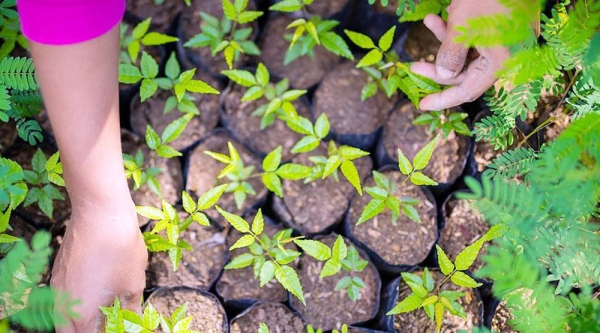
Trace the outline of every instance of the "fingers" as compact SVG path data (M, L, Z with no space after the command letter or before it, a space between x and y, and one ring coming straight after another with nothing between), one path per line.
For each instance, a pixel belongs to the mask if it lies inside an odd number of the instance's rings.
M440 110L456 106L464 103L473 101L493 85L496 80L495 72L498 67L491 63L488 58L481 56L468 66L463 82L440 93L429 95L421 100L420 105L420 110Z
M458 33L454 30L452 25L449 25L446 30L442 42L442 44L438 52L436 59L436 64L437 76L442 79L448 79L456 77L463 69L468 53L468 48L460 44L455 43L454 40ZM439 22L432 24L439 25Z
M430 14L425 17L423 22L426 27L433 33L440 42L444 40L446 33L447 26L446 23L439 15Z
M433 80L439 84L446 85L457 85L462 83L465 79L467 75L465 71L461 72L458 76L448 79L441 78L438 74L435 65L430 63L422 62L416 62L410 67L411 71L418 74L429 78Z

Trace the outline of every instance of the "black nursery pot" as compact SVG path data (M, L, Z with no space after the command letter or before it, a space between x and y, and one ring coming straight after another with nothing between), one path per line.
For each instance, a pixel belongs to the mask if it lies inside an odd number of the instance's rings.
M259 284L259 279L255 278L253 267L251 266L242 269L224 270L216 284L216 292L219 297L223 299L226 307L236 311L242 311L257 302L262 302L285 303L288 299L288 292L278 283L274 279L261 288ZM263 215L265 224L263 234L267 235L271 237L283 229L267 216ZM227 244L232 245L243 235L231 228L227 240ZM230 259L247 252L247 249L235 249L230 254ZM246 221L253 221L256 214L256 210L245 215ZM290 263L292 267L296 268L296 263Z
M293 157L291 150L297 142L304 136L291 130L284 121L277 119L269 126L261 131L261 116L255 116L251 115L259 106L268 103L263 99L256 101L242 102L240 101L246 90L247 89L231 82L222 94L219 107L223 126L230 132L234 138L240 142L248 149L262 158L274 149L281 145L283 150L283 160L286 161ZM299 115L304 117L310 119L310 105L306 97L302 96L293 103ZM278 82L276 78L272 78L273 82Z
M338 328L339 322L351 325L363 325L375 317L379 309L380 303L381 281L380 275L375 266L370 262L361 272L352 274L361 278L367 286L360 291L361 297L355 301L350 300L345 290L335 291L335 286L340 279L352 275L344 270L334 276L323 279L317 277L324 264L308 256L302 256L298 265L298 273L304 292L306 307L294 296L290 295L290 307L298 312L306 321L314 327L319 327L326 331ZM333 234L316 238L319 240L330 247L332 247L338 235ZM359 253L360 258L369 261L369 256L359 248L355 246ZM348 248L354 245L351 241L345 239Z
M381 92L364 101L361 100L361 92L363 87L368 81L368 75L363 70L355 68L355 63L348 61L341 63L328 73L314 93L313 100L313 119L317 118L322 113L326 114L331 124L330 136L341 144L348 145L365 150L371 150L375 145L380 131L386 120L388 113L394 107L396 96L389 99Z
M344 232L350 239L368 253L374 264L382 271L395 274L413 269L419 264L427 264L432 261L433 248L439 237L438 227L440 223L435 199L427 187L421 186L417 187L407 182L402 189L404 194L422 201L416 207L422 222L420 224L408 219L403 213L399 216L396 226L392 224L391 213L388 208L374 218L366 221L360 225L356 225L363 210L371 199L370 195L354 196L344 224ZM404 176L397 171L381 171L394 182L400 183ZM372 177L365 181L363 187L376 186Z
M427 126L413 125L412 121L421 113L408 101L403 101L391 111L383 129L381 137L376 148L376 157L379 167L391 166L398 169L397 148L401 149L411 162L417 152L435 137L435 133L429 133ZM435 148L429 164L422 172L439 183L439 185L428 187L436 196L447 192L464 173L473 145L473 138L460 135L452 132L447 139L441 138Z
M187 316L194 316L189 329L203 332L220 333L228 333L228 320L224 309L215 296L207 292L198 289L182 286L168 288L158 288L149 296L146 302L151 302L159 313L169 316L181 305L188 301L188 307Z
M389 280L383 284L380 299L380 307L377 316L374 318L372 326L376 327L380 330L386 332L395 332L394 327L394 320L393 316L389 316L386 314L389 310L393 308L398 301L398 288L402 279L399 275L394 278Z
M293 333L304 332L306 323L299 314L289 309L285 304L270 302L258 302L247 309L231 320L230 329L230 333L253 333L257 332L260 324L265 323L271 332Z

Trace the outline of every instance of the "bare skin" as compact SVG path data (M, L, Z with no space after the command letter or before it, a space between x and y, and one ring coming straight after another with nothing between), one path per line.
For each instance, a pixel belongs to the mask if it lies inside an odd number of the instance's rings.
M430 78L443 85L451 85L454 86L440 93L430 95L422 99L420 103L420 110L439 110L457 106L466 102L471 102L480 96L493 85L497 79L496 72L501 69L504 62L511 55L506 47L476 48L478 56L465 67L469 50L460 44L454 43L454 39L458 34L454 27L465 25L469 18L474 17L499 13L507 13L507 9L496 0L453 0L448 9L448 22L446 23L438 15L429 15L424 19L424 23L436 36L442 43L436 59L436 65L424 62L418 62L412 65L411 69L415 72Z
M75 310L82 316L65 327L56 330L61 333L98 331L102 318L99 306L109 306L118 296L125 308L136 311L140 308L145 279L147 252L138 225L134 204L131 198L124 172L121 150L118 97L118 63L119 33L117 25L107 33L94 39L73 45L55 46L30 42L31 50L45 103L60 151L64 170L64 176L73 211L64 239L53 268L51 285L59 290L68 291L71 297L83 301Z

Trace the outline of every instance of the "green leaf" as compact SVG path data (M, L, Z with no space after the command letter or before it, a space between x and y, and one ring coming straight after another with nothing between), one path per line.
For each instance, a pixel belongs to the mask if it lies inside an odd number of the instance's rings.
M315 133L319 138L323 139L329 134L330 128L330 124L328 119L325 113L322 113L317 119L315 123L314 129Z
M140 71L136 66L129 64L119 64L119 81L120 83L129 84L134 84L140 81L143 77Z
M438 258L438 264L442 273L447 276L448 275L454 271L454 265L443 250L439 245L436 245L436 247Z
M319 278L323 278L337 274L341 269L342 265L340 261L332 258L332 259L327 260L324 265L319 276Z
M248 234L243 236L234 243L229 249L229 251L231 251L235 249L246 247L251 245L255 240L253 236Z
M185 129L187 125L194 115L188 113L167 125L161 136L162 143L169 143L177 139Z
M272 280L275 274L275 266L272 261L266 261L262 266L260 272L260 287L262 287L267 284L270 280Z
M427 166L429 162L436 144L440 138L439 134L418 152L413 159L413 163L415 170L423 170Z
M232 21L235 21L237 16L237 11L233 4L228 0L222 0L222 4L223 12L228 19Z
M186 191L182 191L182 201L184 209L187 213L191 214L195 212L196 210L196 203Z
M242 24L248 23L254 21L263 15L263 12L259 11L247 11L240 13L238 17L238 21L241 25Z
M402 150L398 148L398 162L399 168L402 173L403 174L408 176L413 170L412 164L410 162L406 156L402 151Z
M314 136L305 136L295 144L291 151L291 152L296 154L299 153L308 152L313 150L316 149L321 141L320 139Z
M420 172L413 172L410 177L410 181L415 185L429 185L434 186L439 184L433 180Z
M306 23L305 27L308 32L310 35L319 46L321 43L318 36L318 32L316 27L312 21L310 21Z
M413 311L419 308L423 302L423 298L422 298L415 294L410 294L409 296L400 302L392 309L385 314L388 315L393 315Z
M318 241L314 240L309 240L295 239L294 242L297 245L307 254L312 257L320 261L327 260L331 258L331 252L330 248L326 245Z
M225 70L220 72L231 80L240 85L246 87L251 87L257 84L257 80L251 72L244 70Z
M371 38L363 34L355 32L348 30L343 30L353 43L360 47L364 49L373 49L377 47L375 45Z
M244 94L241 99L242 102L249 101L253 101L258 99L262 97L264 93L263 94L263 89L259 86L254 86L250 88L249 88Z
M252 223L252 231L255 235L259 235L263 232L264 226L264 220L263 215L261 209L259 209Z
M402 204L403 211L406 216L413 221L417 223L421 223L422 222L420 218L419 214L417 210L414 206L407 204L403 205Z
M265 323L260 323L258 331L258 333L268 333L270 332L269 329Z
M458 271L452 275L451 280L453 283L461 287L474 288L478 287L482 285L481 283L477 283L473 278L462 272Z
M186 90L194 93L209 94L220 94L220 92L212 87L208 84L201 80L197 80L193 79L185 83L185 86L184 84Z
M385 206L385 201L381 199L373 199L367 205L364 209L359 219L355 225L359 225L381 213L384 210Z
M300 300L302 304L306 305L302 288L300 281L296 272L291 267L287 266L281 266L277 265L275 268L275 277L280 284Z
M427 290L421 285L408 280L407 279L406 283L412 291L414 293L419 296L419 297L424 299L428 294Z
M145 206L136 206L136 212L140 215L149 219L157 221L164 219L166 217L163 211L157 208Z
M486 241L490 241L503 235L507 232L508 228L507 226L499 224L498 224L491 227L490 228L482 238Z
M231 70L233 67L233 62L235 53L235 49L230 45L228 45L224 50L224 56L229 69Z
M181 71L175 52L172 52L166 64L165 71L166 76L171 79L173 80L177 78L180 75Z
M149 17L134 27L132 31L132 35L134 39L141 39L147 32L150 26L152 18L150 17Z
M268 85L270 80L270 75L265 65L262 62L258 64L256 71L256 82L263 87Z
M344 145L339 148L339 153L342 158L349 160L354 160L361 157L367 156L370 154L369 153L360 149L353 147Z
M9 222L12 210L11 209L7 209L4 213L0 213L0 233L2 233L6 231L9 225Z
M262 175L262 181L265 186L271 191L280 197L283 197L283 190L282 186L281 181L277 174L269 172Z
M387 52L390 48L392 44L396 28L396 26L393 26L379 39L378 44L379 48L382 49L383 52Z
M338 167L342 164L341 159L339 155L333 155L329 157L325 166L322 178L324 179L338 169Z
M388 197L388 193L386 190L379 187L368 187L364 189L369 195L375 199L379 199L384 200Z
M422 302L421 307L423 307L436 303L438 300L438 296L434 295L428 297Z
M153 46L167 44L165 43L177 42L179 39L176 37L169 36L161 33L155 32L151 32L147 34L141 39L141 44L148 46Z
M286 101L293 101L306 94L307 91L305 90L300 90L294 89L292 90L286 91L286 92L282 94L281 98Z
M160 145L157 149L156 151L159 156L165 158L171 158L183 155L178 151L171 147L166 145Z
M272 172L276 171L279 166L281 162L282 154L282 146L280 145L268 154L264 159L262 163L263 170L267 172Z
M345 161L341 163L341 167L340 168L342 173L358 192L360 196L362 193L360 178L358 171L355 165L350 161Z
M204 210L208 209L214 205L219 199L226 189L228 185L226 184L222 184L208 191L201 196L198 200L198 210Z
M271 11L290 12L293 12L298 11L302 9L302 4L300 1L296 0L285 0L278 2L275 4L270 6L269 9Z
M329 31L319 35L323 47L324 47L331 52L337 55L345 58L350 60L354 60L352 53L349 49L344 39L335 33Z
M292 180L296 180L303 179L309 176L311 172L311 168L300 164L288 163L281 166L277 169L276 174L280 177L284 179Z
M224 268L225 270L236 269L244 268L250 266L253 262L255 258L252 254L248 253L244 253L240 255L231 260Z
M338 235L332 249L332 259L340 261L346 258L348 251L347 252L347 247L341 235Z
M374 82L368 82L363 88L361 92L361 101L364 101L373 96L377 93L378 89L378 85Z
M149 79L143 79L142 82L140 89L140 98L141 102L143 102L154 95L154 94L158 88L158 84L155 80Z
M223 210L217 205L216 208L223 217L237 230L242 233L247 233L251 230L248 224L245 220L238 216L230 213Z
M439 302L435 304L435 307L434 314L436 321L436 332L440 332L441 330L441 326L443 321L444 311L444 306L440 303Z
M141 68L141 72L145 79L146 78L155 78L158 73L159 67L158 69L158 65L154 59L147 52L143 51L142 54L141 62L140 66Z
M367 66L371 66L380 62L383 58L383 54L378 49L374 49L370 51L357 63L356 68L366 67Z
M464 249L456 256L455 263L456 269L460 271L467 270L475 261L485 241L486 240L482 237Z
M0 244L5 244L17 242L22 240L21 239L17 237L12 236L7 234L0 234Z

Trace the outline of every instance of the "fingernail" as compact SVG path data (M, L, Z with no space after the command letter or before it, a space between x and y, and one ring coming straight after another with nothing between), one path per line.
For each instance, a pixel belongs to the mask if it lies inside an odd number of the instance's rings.
M436 66L436 70L439 77L439 78L444 79L450 79L454 77L455 75L456 74L452 71L442 66Z

